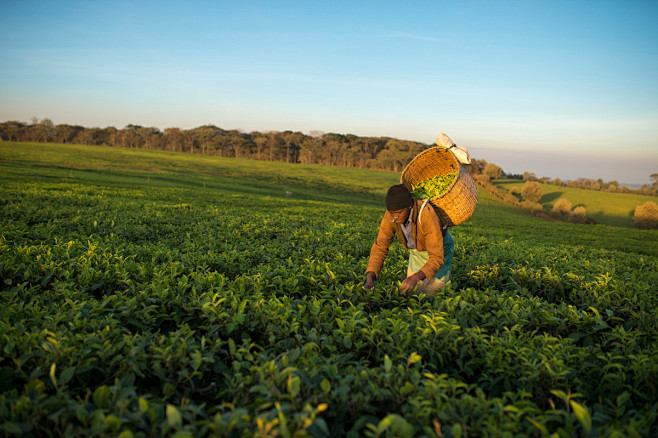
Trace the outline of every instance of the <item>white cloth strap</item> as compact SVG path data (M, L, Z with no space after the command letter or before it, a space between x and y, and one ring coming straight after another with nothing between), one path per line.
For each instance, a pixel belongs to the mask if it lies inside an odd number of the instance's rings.
M429 200L430 199L425 199L422 205L419 210L418 217L418 221L419 227L421 224L421 214L423 210L427 204Z

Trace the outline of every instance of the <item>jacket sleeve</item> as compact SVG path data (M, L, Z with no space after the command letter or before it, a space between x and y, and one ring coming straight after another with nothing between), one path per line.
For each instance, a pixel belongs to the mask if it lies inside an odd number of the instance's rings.
M375 273L376 277L378 277L386 257L388 253L388 249L395 236L395 227L392 222L392 218L387 210L380 224L378 235L371 249L368 265L366 271L366 273L370 271Z
M443 236L441 230L441 226L439 218L433 208L425 207L421 213L422 217L420 221L419 232L424 234L425 238L425 244L429 258L426 264L419 270L424 273L426 278L430 280L434 277L444 263Z

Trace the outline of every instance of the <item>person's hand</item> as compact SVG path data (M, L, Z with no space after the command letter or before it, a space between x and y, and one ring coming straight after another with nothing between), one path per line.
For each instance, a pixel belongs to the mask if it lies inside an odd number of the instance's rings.
M368 272L366 275L366 281L364 285L364 289L369 290L374 288L375 274L372 272Z
M416 273L408 277L403 281L402 282L400 286L400 293L403 295L413 290L421 279L421 277L420 273ZM424 277L424 275L421 276Z

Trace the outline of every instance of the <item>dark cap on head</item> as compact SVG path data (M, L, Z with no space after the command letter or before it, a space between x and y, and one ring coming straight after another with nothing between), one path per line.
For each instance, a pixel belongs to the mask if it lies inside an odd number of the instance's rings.
M386 198L386 207L388 211L395 211L404 209L413 205L414 201L409 190L402 184L398 184L390 187L387 193Z

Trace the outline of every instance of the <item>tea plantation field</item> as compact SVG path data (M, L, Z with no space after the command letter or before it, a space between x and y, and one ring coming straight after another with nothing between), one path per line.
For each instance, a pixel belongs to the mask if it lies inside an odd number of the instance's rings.
M452 285L434 297L398 294L397 285L406 272L406 252L395 242L374 292L362 288L369 252L384 210L383 195L399 174L84 146L0 143L0 429L5 436L137 436L428 437L652 437L658 430L658 231L547 222L481 194L474 218L452 230L456 245Z

